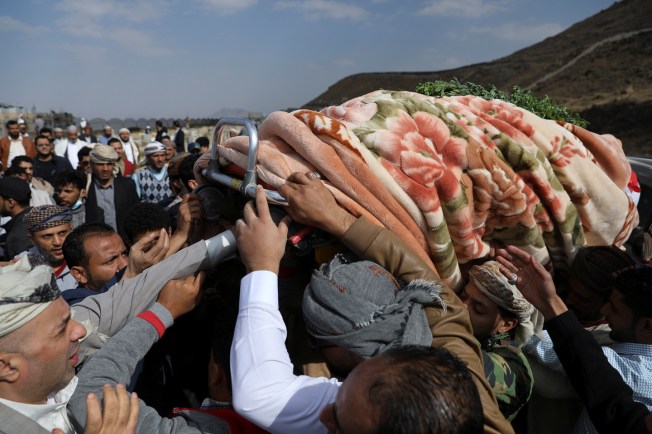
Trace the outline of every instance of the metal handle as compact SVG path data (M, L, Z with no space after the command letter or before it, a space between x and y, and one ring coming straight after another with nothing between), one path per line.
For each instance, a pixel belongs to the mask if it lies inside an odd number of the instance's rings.
M254 123L250 119L232 118L227 117L221 119L217 124L214 131L213 142L213 147L211 151L211 161L207 169L203 171L204 176L210 180L229 187L238 190L245 195L252 198L256 198L256 186L257 178L255 170L257 159L258 145L259 143L257 130ZM246 171L245 172L244 181L219 172L219 164L217 158L217 145L221 143L221 136L222 128L227 125L236 125L243 126L247 132L249 139L249 151ZM269 203L286 206L288 205L287 201L279 194L275 191L265 189L266 198Z

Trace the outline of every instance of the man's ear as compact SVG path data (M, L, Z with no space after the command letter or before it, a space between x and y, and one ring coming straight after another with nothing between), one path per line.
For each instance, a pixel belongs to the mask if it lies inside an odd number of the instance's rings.
M87 197L87 193L86 188L82 188L80 191L80 195L79 198L81 199L85 199Z
M28 231L27 233L27 237L33 242L31 243L34 243L34 239L31 232Z
M518 320L516 319L510 319L504 320L503 318L503 324L497 330L501 333L506 333L514 328L518 325Z
M188 185L192 191L193 190L196 189L198 185L197 181L192 179L188 181Z
M79 266L72 266L74 267L70 268L70 272L75 279L80 285L85 286L88 282L88 277L86 271L83 267Z
M13 383L17 381L20 376L20 372L24 358L22 354L16 353L4 352L0 352L0 382Z

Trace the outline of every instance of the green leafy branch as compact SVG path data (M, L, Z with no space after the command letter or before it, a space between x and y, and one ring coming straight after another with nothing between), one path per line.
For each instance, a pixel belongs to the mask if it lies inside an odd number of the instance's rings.
M416 92L429 96L439 97L450 96L455 96L474 95L487 100L498 99L508 102L527 110L542 118L551 120L568 122L583 127L588 127L588 122L580 117L578 113L570 112L566 107L555 104L547 95L543 98L537 98L530 90L524 90L517 86L513 86L511 94L506 94L492 85L488 89L481 85L470 82L461 83L455 78L449 81L438 80L433 82L420 83L417 87Z

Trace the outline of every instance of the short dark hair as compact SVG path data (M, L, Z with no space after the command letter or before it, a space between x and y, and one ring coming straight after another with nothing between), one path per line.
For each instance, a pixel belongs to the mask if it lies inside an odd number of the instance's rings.
M85 156L89 156L92 149L89 147L88 146L84 146L78 151L77 155L79 160L80 160Z
M180 127L180 122L178 120L174 120L176 121L173 121L173 126L176 127Z
M209 147L210 143L210 142L209 138L205 136L200 136L202 137L199 137L194 141L200 145L200 147Z
M19 167L20 163L24 163L23 162L32 164L33 166L34 162L31 157L24 155L18 155L12 159L11 166Z
M44 139L51 143L51 139L48 137L42 134L43 130L44 129L42 129L40 134L36 136L34 140L34 145L40 139Z
M18 125L18 122L15 120L11 120L7 121L5 125L8 130L9 126L14 125Z
M629 269L619 273L615 280L615 288L623 294L622 302L634 312L636 318L645 317L652 317L652 268L648 266L637 268Z
M200 158L200 154L194 154L186 157L180 164L178 170L178 175L181 180L188 191L192 190L187 183L191 180L195 180L194 167L196 161Z
M604 301L608 300L612 289L615 283L615 278L617 273L626 269L634 267L636 263L627 253L615 246L591 246L581 248L574 258L571 270L571 274L577 278L587 289L601 297Z
M161 120L157 120L156 122L155 120L155 125L159 126L163 126L163 122Z
M483 433L483 411L477 388L467 367L459 358L445 349L412 345L392 348L374 358L383 360L384 364L380 369L376 378L366 392L369 402L377 408L380 419L375 433L409 434L418 433L461 434Z
M122 143L121 140L115 137L113 137L108 140L107 144L110 145L113 143L117 142Z
M19 167L17 164L13 164L13 160L12 163L6 170L5 169L4 176L10 177L8 176L17 176L22 174L26 174L26 169L22 167Z
M74 185L81 190L85 188L87 180L86 176L78 171L74 170L65 170L58 173L54 180L54 185L55 189L70 184Z
M130 243L133 244L136 242L136 238L147 232L154 230L167 229L170 227L170 216L166 213L164 207L158 204L154 203L139 202L130 208L125 217L123 224L125 234Z
M112 227L104 223L97 222L95 223L85 223L75 228L66 238L63 244L62 248L65 260L68 267L78 266L87 267L89 258L84 246L84 241L88 238L96 236L102 236L107 237L117 233Z
M46 133L53 134L53 130L48 127L44 127L40 129L39 132L40 135L44 135ZM37 138L38 140L38 137Z

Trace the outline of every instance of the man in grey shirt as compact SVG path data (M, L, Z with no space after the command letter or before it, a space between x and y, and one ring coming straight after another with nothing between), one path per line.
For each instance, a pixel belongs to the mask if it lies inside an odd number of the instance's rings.
M123 223L126 214L132 206L140 201L134 182L129 178L115 175L115 166L118 160L117 152L110 146L97 144L90 153L92 177L87 189L88 193L86 204L86 222L104 222L116 230L120 235L124 236Z

